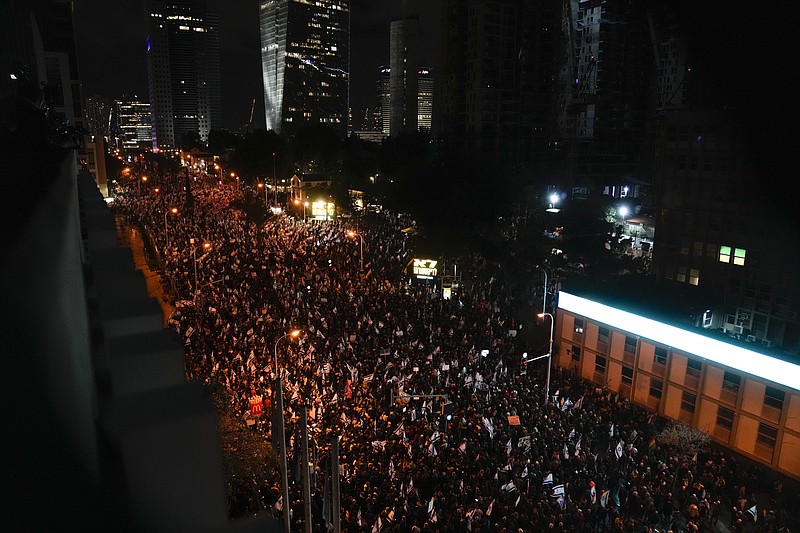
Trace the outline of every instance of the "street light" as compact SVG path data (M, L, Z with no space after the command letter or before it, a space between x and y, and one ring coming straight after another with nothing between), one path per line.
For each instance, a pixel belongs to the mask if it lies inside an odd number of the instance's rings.
M178 213L178 208L174 207L164 213L164 218L165 233L167 249L169 246L169 239L167 218L169 213L171 213L174 215Z
M306 221L306 209L308 205L308 202L302 202L298 199L294 199L294 204L299 207L302 203L303 207L303 212L304 216L303 220Z
M351 230L347 232L347 236L351 238L358 236L360 239L360 272L363 271L363 235L362 235Z
M201 247L194 246L195 242L195 238L190 238L190 244L192 244L192 251L194 267L194 302L196 308L196 304L198 289L197 261L196 251ZM211 243L206 242L202 246L203 250L208 250L212 247Z
M265 206L269 205L268 204L268 189L265 184L261 183L258 183L257 187L260 189L263 188L264 190L265 202Z
M550 376L551 372L551 364L553 344L554 322L554 316L550 313L544 312L539 314L536 316L543 319L546 315L550 320L550 333L548 353L547 357L548 363L547 371L546 388L546 405L549 401Z
M295 329L284 335L283 335L277 339L274 345L274 362L276 375L278 374L277 355L277 351L278 345L280 341L288 337L297 338L301 332L301 330Z

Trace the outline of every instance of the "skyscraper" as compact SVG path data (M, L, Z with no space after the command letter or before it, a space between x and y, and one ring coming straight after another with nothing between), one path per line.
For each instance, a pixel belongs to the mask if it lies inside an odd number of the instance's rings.
M433 102L434 98L434 82L432 69L428 67L421 67L418 71L418 96L417 100L418 116L417 122L419 131L426 131L430 132L432 128Z
M117 132L120 138L122 148L130 150L135 150L152 145L151 105L135 96L134 97L121 99L116 101L116 116Z
M499 162L512 166L531 164L538 153L550 150L555 131L556 85L559 64L558 31L561 21L561 1L547 0L537 3L521 0L442 0L442 59L437 78L442 97L437 130L446 147L470 154L474 157L493 164Z
M149 89L155 135L154 145L162 149L183 146L197 136L206 143L210 129L219 128L221 109L218 26L216 14L207 11L205 0L148 0L147 25L147 57Z
M262 69L264 88L266 127L277 132L294 131L306 124L322 124L332 127L342 135L346 133L348 117L349 93L349 33L350 23L349 0L318 0L314 3L297 0L271 0L260 3L260 20Z
M390 67L386 66L381 66L379 70L379 75L377 83L377 95L381 114L382 132L388 135L390 132L391 112L390 87Z
M418 94L418 48L417 37L419 30L419 18L415 16L408 16L401 19L392 21L390 26L390 134L393 136L403 132L416 132L418 128L417 124Z
M97 94L86 96L84 104L84 110L86 121L86 129L92 134L106 135L110 131L111 108L107 99Z

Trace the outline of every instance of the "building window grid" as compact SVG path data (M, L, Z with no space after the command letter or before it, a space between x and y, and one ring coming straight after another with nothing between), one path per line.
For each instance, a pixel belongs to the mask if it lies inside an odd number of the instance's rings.
M732 428L735 414L733 410L723 406L719 406L716 421L716 425L721 428L723 428L730 431Z
M778 410L778 411L782 410L785 398L785 394L784 391L767 386L765 390L764 403L765 406L768 406Z
M621 381L623 385L631 386L633 378L633 367L623 366L622 368Z
M680 409L684 412L694 414L695 410L697 398L696 394L686 391L682 391L681 405Z
M581 335L583 334L584 330L584 323L583 319L579 318L575 318L574 323L574 330L576 334Z
M580 361L581 355L581 348L577 346L573 345L571 349L571 357L573 361L578 362Z
M764 448L768 449L770 452L774 451L778 435L778 429L763 423L759 423L759 427L757 436L756 443Z
M654 363L661 365L666 365L668 352L666 348L658 346L656 346L654 352Z
M687 364L686 375L699 380L702 368L702 361L696 360L697 359L687 358Z
M595 372L599 374L605 374L607 362L606 358L600 355L596 355L595 360Z
M659 399L662 397L663 391L663 381L653 378L650 381L649 396Z

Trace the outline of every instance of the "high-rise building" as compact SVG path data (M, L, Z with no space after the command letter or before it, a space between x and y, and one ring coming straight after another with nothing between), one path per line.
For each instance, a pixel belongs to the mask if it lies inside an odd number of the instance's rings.
M434 95L434 82L432 69L428 67L422 67L418 69L418 93L417 104L418 114L417 123L419 131L426 131L430 132L432 128L433 105Z
M136 150L152 146L153 139L151 117L152 116L150 103L135 97L116 100L116 129L123 149Z
M509 165L529 165L543 152L551 149L555 135L556 83L560 62L559 33L563 2L550 0L534 3L521 0L442 0L442 59L436 83L441 86L442 103L436 130L447 148L458 150L490 163L502 162Z
M415 132L419 129L417 125L418 113L418 50L419 16L407 16L402 19L391 21L390 29L390 135L394 136L404 132Z
M381 113L381 118L382 132L387 135L390 133L391 112L390 89L390 67L382 65L379 69L379 75L377 83L377 96Z
M154 131L153 145L160 148L170 148L183 146L195 140L198 135L202 142L207 142L209 131L219 127L221 111L219 45L217 15L206 10L206 0L147 0L147 58L150 100L152 107L152 119Z
M349 37L350 21L349 0L318 0L313 3L297 0L270 0L260 2L260 15L261 51L266 121L267 128L279 133L283 131L295 131L304 125L319 124L330 126L344 136L348 123L349 93Z
M562 101L561 134L568 147L567 181L574 197L586 197L590 193L618 183L622 176L645 178L649 175L645 155L648 112L651 108L652 54L647 17L642 5L619 0L590 0L570 3L564 28L567 45L565 66L562 72L564 97Z
M85 124L86 129L92 134L107 135L110 131L110 122L112 115L111 107L107 99L99 95L94 94L86 97L84 102Z

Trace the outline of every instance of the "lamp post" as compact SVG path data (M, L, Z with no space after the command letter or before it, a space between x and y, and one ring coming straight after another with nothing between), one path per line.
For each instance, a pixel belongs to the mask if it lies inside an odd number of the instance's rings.
M303 202L298 199L294 199L294 204L299 207L301 204L303 207L303 216L304 214L303 220L306 221L306 209L308 205L308 202Z
M196 253L199 247L194 246L195 242L194 238L190 238L190 244L192 244L192 251L194 267L194 296L193 300L196 308L197 301L198 287L197 262L197 258ZM205 242L202 246L203 249L207 250L211 248L211 243Z
M550 333L548 353L547 358L548 362L546 384L546 405L549 401L550 376L551 374L551 364L553 344L554 322L554 316L550 313L544 312L537 315L540 318L549 317L550 321Z
M360 240L360 272L363 271L363 235L362 235L351 230L347 232L347 235L352 238L358 236Z
M279 345L280 341L288 337L295 338L301 333L301 330L295 329L277 339L274 345L274 362L276 375L278 374L277 353L278 343Z
M168 226L168 222L167 218L169 213L171 213L174 215L178 213L178 209L174 207L169 210L165 211L164 218L165 233L166 243L167 249L169 246L169 239Z
M264 190L265 202L265 206L268 206L268 190L267 186L263 183L258 183L257 187L260 189L263 188Z
M273 162L273 180L274 200L274 204L277 208L278 203L277 202L277 184L276 161L276 152L272 152ZM277 75L277 68L276 70L276 77ZM276 51L276 57L277 55L277 49Z

